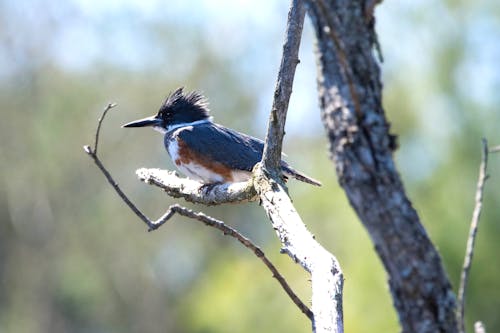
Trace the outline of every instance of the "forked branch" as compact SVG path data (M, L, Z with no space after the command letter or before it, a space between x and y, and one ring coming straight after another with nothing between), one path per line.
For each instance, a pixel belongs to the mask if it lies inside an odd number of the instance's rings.
M313 326L313 332L343 332L343 316L342 303L343 275L339 264L336 258L319 244L308 230L295 209L287 193L287 189L282 181L280 163L284 130L290 97L292 90L296 66L299 62L298 55L306 9L303 0L292 0L288 16L283 53L275 90L272 109L269 117L268 128L261 165L255 171L254 184L261 201L282 244L282 250L311 274L312 292L312 307L314 315Z
M95 135L95 140L93 150L88 144L83 147L85 152L92 158L94 162L104 175L106 179L120 197L127 205L148 227L149 231L156 230L169 220L173 215L178 214L201 222L208 226L215 228L236 239L255 254L266 266L272 273L274 277L296 305L308 318L312 320L313 316L311 311L300 299L293 291L284 278L266 256L263 251L250 240L233 228L227 225L223 222L199 212L195 212L189 209L176 204L170 206L165 213L158 220L150 220L146 215L141 212L122 190L102 163L97 154L100 132L102 123L108 111L117 105L109 103L99 119ZM256 195L247 186L237 187L230 187L224 188L222 184L218 188L204 189L207 198L215 198L229 203L231 199L237 201L250 200ZM172 190L179 190L184 195L188 195L185 188L181 185L189 184L189 180L184 180L180 179L178 188ZM145 177L149 174L144 168L144 181L161 185L160 181L154 177L150 178ZM199 194L204 192L199 192L202 185L198 183L198 189L195 185L192 189L193 198L195 192ZM227 195L224 199L223 193L225 188ZM236 193L239 188L241 193ZM217 204L213 202L210 204Z

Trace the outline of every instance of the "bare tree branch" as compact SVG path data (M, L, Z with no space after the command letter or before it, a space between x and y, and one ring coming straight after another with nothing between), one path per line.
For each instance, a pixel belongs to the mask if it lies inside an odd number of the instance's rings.
M154 185L161 188L170 196L176 198L182 198L189 202L198 203L206 205L218 205L226 203L238 203L254 201L258 198L253 185L252 181L236 183L227 183L211 185L204 185L196 181L186 178L181 178L174 172L166 170L141 168L136 171L138 178L148 184Z
M105 108L102 113L100 118L98 120L98 125L95 134L94 147L93 152L96 156L97 152L99 139L100 130L101 130L102 123L108 111L117 105L116 103L109 103Z
M313 313L300 299L292 290L284 278L266 256L263 251L250 240L233 228L223 223L223 222L208 216L200 212L198 213L184 207L177 205L172 205L164 216L158 220L158 227L171 217L174 213L178 213L180 215L203 222L207 226L213 227L223 232L223 233L237 239L242 244L249 249L260 259L261 259L268 269L272 272L273 276L280 284L287 294L301 311L310 319L313 320Z
M334 256L323 248L314 238L305 226L287 194L287 190L282 180L280 167L282 144L289 100L291 94L296 66L299 62L298 54L305 14L305 7L302 0L292 0L287 22L287 27L282 59L277 80L272 109L270 114L264 151L261 164L254 172L254 184L262 203L283 246L282 250L311 274L312 290L312 306L314 315L313 326L313 332L343 332L343 319L342 300L343 276L338 262Z
M197 213L189 209L176 204L170 206L164 215L155 221L151 220L140 211L125 194L114 180L109 172L104 166L97 155L97 150L100 132L102 123L108 111L117 105L109 103L99 119L95 135L94 150L88 144L83 147L85 152L90 156L119 196L129 207L148 227L148 231L156 230L176 214L203 222L205 225L213 227L236 239L242 244L253 252L268 268L287 294L296 305L309 319L313 320L313 316L312 312L300 299L293 291L284 278L266 256L263 251L250 240L234 229L220 221L215 219L200 212ZM215 204L215 201L224 200L224 188L226 191L225 202L229 202L236 197L235 201L251 200L255 196L255 192L246 184L234 184L234 186L225 186L221 185L202 189L198 182L198 187L187 180L179 179L179 186L171 191L178 191L179 196L185 197L188 194L182 186L190 187L194 194L195 189L206 194L210 204ZM169 179L173 177L171 173L163 173L154 168L152 172L146 169L140 169L137 174L144 177L144 181L161 187L168 192L165 185L160 182L161 177L157 178L158 174L165 176ZM246 195L246 199L242 198Z
M262 158L263 167L269 172L274 172L279 174L281 171L280 161L281 163L282 145L287 113L296 67L300 61L298 57L305 15L305 8L302 0L292 0L288 16L282 57L277 79L272 107L269 119L268 127L265 145Z
M473 257L475 241L478 229L482 209L484 188L486 180L488 179L487 171L488 155L488 146L487 141L484 137L482 140L482 157L479 170L479 178L477 184L475 199L475 205L472 218L465 254L463 266L461 274L460 284L458 294L457 321L460 326L459 328L462 333L465 333L465 316L464 318L465 307L466 291L468 279Z
M287 254L311 274L312 292L312 309L314 314L313 327L313 332L343 332L343 321L342 300L343 278L340 266L336 258L318 243L307 229L293 205L281 182L269 177L262 168L257 168L255 172L255 186L260 195L262 206L268 215L277 234L282 244L282 252Z
M125 194L114 180L111 175L104 166L100 160L97 155L97 150L99 141L99 137L102 123L108 111L117 105L114 103L109 103L103 111L101 116L98 120L98 124L95 135L94 150L88 144L83 147L85 152L91 157L97 166L101 171L104 175L108 182L114 189L120 197L139 218L149 226L149 220L130 200Z

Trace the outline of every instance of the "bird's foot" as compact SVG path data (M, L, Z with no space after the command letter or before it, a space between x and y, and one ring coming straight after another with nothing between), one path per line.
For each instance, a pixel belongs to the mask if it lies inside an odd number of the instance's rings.
M217 186L223 184L222 182L218 182L214 183L210 183L204 184L199 188L199 193L204 192L206 193L212 191L216 185Z

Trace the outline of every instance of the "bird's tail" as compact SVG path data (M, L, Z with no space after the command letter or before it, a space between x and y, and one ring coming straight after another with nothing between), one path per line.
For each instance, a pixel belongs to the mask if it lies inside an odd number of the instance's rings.
M322 186L321 182L318 181L304 174L299 171L294 169L287 164L282 164L282 168L283 172L286 176L292 177L300 181L313 185L318 186Z

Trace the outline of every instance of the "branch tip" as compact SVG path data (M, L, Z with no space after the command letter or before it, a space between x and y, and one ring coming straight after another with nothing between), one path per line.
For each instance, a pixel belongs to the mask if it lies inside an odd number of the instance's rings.
M86 153L90 155L94 154L93 153L93 152L90 146L88 145L84 145L83 148Z
M475 240L477 235L482 208L485 183L488 178L487 171L488 154L489 152L487 140L483 137L482 142L482 156L479 171L479 175L476 188L475 200L475 204L469 232L461 275L458 293L457 315L457 319L459 327L459 332L464 333L465 331L465 303L467 283L474 253Z

